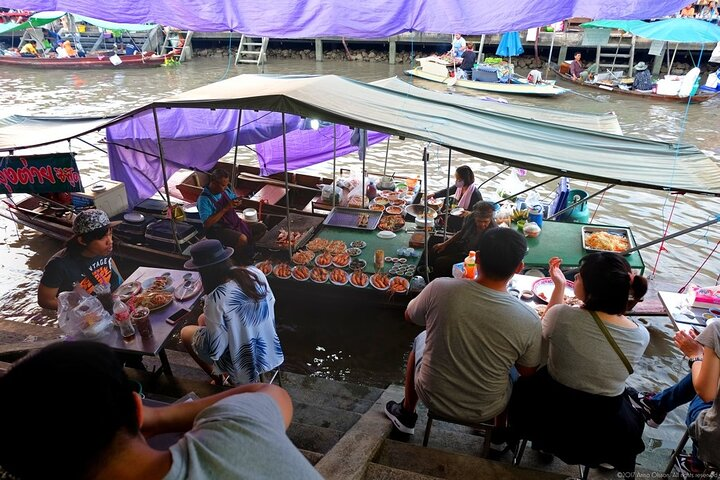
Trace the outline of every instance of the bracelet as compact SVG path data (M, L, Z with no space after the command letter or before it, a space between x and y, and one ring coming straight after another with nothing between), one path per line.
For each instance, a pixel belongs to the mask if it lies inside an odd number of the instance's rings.
M696 362L701 362L703 361L703 357L701 356L696 356L688 359L688 365L691 370L693 365Z

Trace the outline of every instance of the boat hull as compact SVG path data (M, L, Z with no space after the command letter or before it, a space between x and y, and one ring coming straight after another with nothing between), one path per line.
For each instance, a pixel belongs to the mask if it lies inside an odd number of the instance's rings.
M622 95L626 97L630 97L649 100L679 103L688 103L688 97L683 97L667 95L661 95L650 92L641 92L633 90L626 90L608 85L592 84L574 81L570 75L562 73L556 69L551 69L559 79L587 89L595 90L596 92L611 93ZM708 94L702 92L690 97L690 103L701 103L715 97L717 93Z
M549 84L525 84L475 81L462 79L456 79L453 77L438 75L434 73L423 71L421 67L417 67L411 70L406 70L404 74L414 77L445 84L449 86L453 86L494 93L533 96L551 97L556 96L565 92L565 90Z
M147 68L158 67L164 64L168 55L163 56L133 55L126 55L120 57L122 61L119 65L115 65L110 61L109 56L93 56L61 59L55 58L23 57L0 56L0 66L6 66L39 69L70 69L74 70L83 69L107 69Z

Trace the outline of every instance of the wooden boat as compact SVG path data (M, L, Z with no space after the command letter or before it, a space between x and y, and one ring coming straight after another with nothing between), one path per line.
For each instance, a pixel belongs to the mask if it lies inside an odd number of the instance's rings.
M164 64L167 58L172 58L172 54L164 55L124 55L119 57L123 62L115 66L110 60L110 56L103 55L99 56L76 57L59 59L60 58L29 57L0 56L0 65L39 69L100 69L107 68L111 69L142 68L158 67Z
M465 79L459 79L450 76L447 67L447 62L439 61L434 56L417 60L421 65L411 70L406 70L405 74L411 76L452 86L456 86L481 91L504 94L513 94L551 97L564 93L565 89L556 87L555 85L548 83L531 84L527 82L514 81L513 83L509 83L476 81Z
M552 70L558 78L571 83L576 86L580 86L602 92L606 92L618 94L657 101L684 103L688 103L688 97L681 97L674 95L664 95L648 92L620 88L615 85L600 83L577 82L572 79L571 75L562 72L554 67ZM699 103L704 102L716 96L718 94L699 91L690 98L690 103Z

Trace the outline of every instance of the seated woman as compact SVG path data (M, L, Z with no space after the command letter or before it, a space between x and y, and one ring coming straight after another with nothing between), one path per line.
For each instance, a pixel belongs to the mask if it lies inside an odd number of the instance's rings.
M497 226L494 220L494 204L487 202L481 201L476 203L470 215L466 216L461 230L445 241L441 241L442 237L433 237L428 241L429 264L432 268L430 278L447 277L452 276L452 268L454 264L462 262L471 250L475 251L479 250L479 244L485 232ZM423 265L423 260L419 263Z
M285 360L275 328L274 308L275 298L263 273L253 266L233 267L230 261L234 249L228 247L224 248L219 240L201 240L190 249L191 259L185 263L185 268L199 270L205 293L204 313L198 317L198 326L186 326L181 331L181 338L186 349L195 360L213 379L215 383L221 385L227 381L235 385L259 381L260 374L277 368Z
M681 456L679 462L681 470L688 474L702 474L707 463L717 468L720 464L720 404L717 400L717 395L720 384L720 322L710 322L702 333L679 331L675 336L675 343L689 359L690 374L684 377L679 383L656 394L631 392L631 399L643 412L647 424L655 428L664 421L666 414L681 405L689 403L686 419L686 424L694 441L692 452L689 456Z
M547 366L531 377L519 380L514 386L509 415L511 430L516 438L532 439L533 447L555 455L567 463L597 466L601 463L609 463L622 472L634 472L636 455L644 450L642 435L644 423L642 416L632 405L625 391L625 382L642 356L649 341L649 333L643 326L624 316L629 298L639 299L647 292L647 281L643 277L633 274L627 261L617 253L591 253L582 259L574 285L575 295L585 303L581 309L563 304L566 280L560 269L561 259L553 258L550 263L550 273L555 286L547 311L542 320L543 336L547 343Z
M449 189L443 189L428 195L428 198L441 197L446 197L446 207L449 208L461 207L466 210L471 210L476 203L483 200L482 195L475 185L475 177L473 171L467 166L464 165L457 168L455 172L455 185L449 187ZM462 217L450 216L448 220L448 230L453 231L458 231L463 225ZM420 192L413 201L414 204L420 203Z

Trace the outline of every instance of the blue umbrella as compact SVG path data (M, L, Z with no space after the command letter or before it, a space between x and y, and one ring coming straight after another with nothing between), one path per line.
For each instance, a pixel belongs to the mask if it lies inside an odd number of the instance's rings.
M496 55L509 57L518 56L524 53L519 34L518 32L509 32L502 35L500 42L496 51Z

